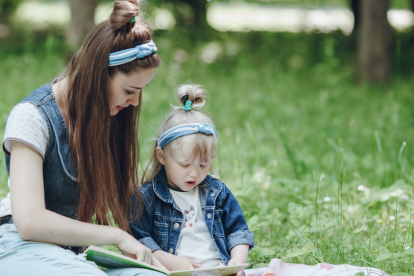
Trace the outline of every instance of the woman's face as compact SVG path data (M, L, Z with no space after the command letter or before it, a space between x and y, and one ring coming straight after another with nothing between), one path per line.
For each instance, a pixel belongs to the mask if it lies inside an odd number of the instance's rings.
M109 84L109 95L110 115L115 116L118 112L124 108L128 107L129 105L138 106L140 93L142 93L142 89L147 86L154 76L157 68L152 68L150 69L142 69L134 73L126 75L119 73L112 77Z

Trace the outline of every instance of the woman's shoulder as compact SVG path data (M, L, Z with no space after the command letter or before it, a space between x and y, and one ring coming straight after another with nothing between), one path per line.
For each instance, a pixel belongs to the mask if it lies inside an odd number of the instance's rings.
M11 146L11 142L15 141L23 143L31 147L43 156L44 158L48 141L48 135L49 133L46 121L40 110L34 105L28 102L24 102L16 105L12 110L7 120L3 142L3 149L6 154L10 155Z

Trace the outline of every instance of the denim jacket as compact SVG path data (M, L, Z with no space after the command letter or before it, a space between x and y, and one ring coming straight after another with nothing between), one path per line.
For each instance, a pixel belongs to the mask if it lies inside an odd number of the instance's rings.
M73 219L77 219L78 203L77 178L77 169L69 147L69 137L67 128L52 91L53 81L38 88L19 103L29 103L37 107L44 117L47 124L48 132L48 143L43 164L43 174L45 201L46 209ZM10 171L10 158L6 153L5 160L8 174ZM80 249L76 248L65 247L75 251Z
M140 190L144 205L144 212L140 219L132 224L131 229L133 236L153 251L162 250L175 255L183 223L185 222L183 214L179 207L175 203L168 187L167 180L164 168L161 170L152 181L144 185ZM241 208L235 198L227 187L220 181L208 175L205 180L199 185L199 192L201 209L207 226L215 246L226 265L230 259L230 250L235 246L241 244L248 244L250 250L254 245L254 234L249 230Z

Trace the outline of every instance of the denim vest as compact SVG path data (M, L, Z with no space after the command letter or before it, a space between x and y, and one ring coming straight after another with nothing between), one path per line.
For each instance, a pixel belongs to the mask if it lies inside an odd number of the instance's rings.
M185 221L183 213L174 201L168 187L167 180L164 168L163 168L151 182L144 185L140 190L144 205L144 212L139 221L135 221L131 226L131 232L134 237L153 251L160 250L175 254L179 240L182 227ZM205 180L200 184L199 188L200 204L204 219L214 244L220 255L224 263L227 265L230 258L230 252L233 247L239 244L248 244L250 250L254 245L254 234L248 230L247 223L240 206L228 188L220 181L208 175Z
M52 86L53 81L38 88L19 103L30 103L37 107L44 117L47 124L49 134L47 147L43 164L43 175L46 209L67 217L77 219L78 204L77 179L77 169L69 147L69 137L67 128L52 91ZM10 174L10 157L6 154L5 159L8 173Z

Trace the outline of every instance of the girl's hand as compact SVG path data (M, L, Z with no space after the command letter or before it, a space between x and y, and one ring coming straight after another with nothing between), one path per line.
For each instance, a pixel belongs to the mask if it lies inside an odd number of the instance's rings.
M176 256L170 253L165 252L161 250L157 250L153 252L153 255L170 271L187 270L191 270L195 268L199 268L202 266L198 264L198 263L191 259L186 257L182 257Z
M235 258L233 258L228 262L228 266L235 265L240 265L245 263L245 261ZM239 276L243 276L244 274L244 268L243 270L239 272L236 274L234 275Z
M166 268L152 255L151 250L138 241L133 237L127 233L123 232L124 233L120 243L118 243L117 246L125 256L127 256L137 260L143 262L153 265L166 270Z

